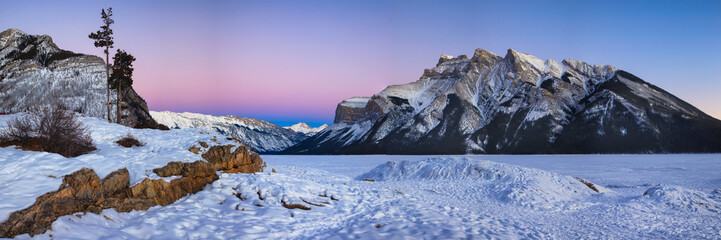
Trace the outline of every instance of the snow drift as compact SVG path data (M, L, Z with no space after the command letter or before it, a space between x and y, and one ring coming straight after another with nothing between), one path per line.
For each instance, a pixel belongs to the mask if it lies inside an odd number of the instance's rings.
M478 186L480 191L505 202L534 207L543 207L548 203L573 200L604 192L611 192L610 190L581 179L536 169L522 167L482 160L475 160L467 158L437 157L418 161L390 161L380 165L368 172L357 177L356 180L390 181L425 180L462 180L464 184L474 184Z

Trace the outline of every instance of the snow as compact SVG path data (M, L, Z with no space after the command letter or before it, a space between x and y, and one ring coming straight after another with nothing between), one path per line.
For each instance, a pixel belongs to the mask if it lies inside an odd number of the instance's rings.
M163 166L168 162L174 161L189 162L202 160L201 156L191 153L187 149L202 140L213 145L215 141L225 144L232 144L225 137L205 131L201 133L196 129L177 129L166 131L147 129L133 129L121 125L108 123L104 120L88 117L80 117L84 124L90 128L93 141L98 150L76 157L66 158L58 154L42 152L24 151L17 149L13 146L0 148L0 205L0 221L5 221L12 212L23 209L33 204L38 196L58 189L62 182L62 176L69 174L84 167L93 169L101 178L118 169L127 168L129 172L131 185L135 184L146 178L159 178L150 170ZM140 147L126 148L114 143L119 139L130 133L147 145ZM4 128L9 120L22 114L0 115L0 128Z
M198 193L187 196L165 207L157 206L145 211L121 213L109 208L99 214L81 213L61 217L53 223L52 229L33 238L40 239L379 239L457 239L558 239L600 238L605 239L717 239L721 237L721 154L691 154L687 155L522 155L406 156L369 155L359 156L311 156L263 155L268 171L254 174L220 174L220 178ZM56 154L18 150L13 147L0 148L0 216L4 221L10 213L27 207L40 195L57 189L63 176L84 167L92 168L102 177L119 168L128 167L132 185L144 178L158 178L151 170L172 161L194 161L202 159L186 150L199 141L229 143L224 137L198 129L175 129L168 131L132 129L98 119L81 117L82 121L90 127L93 139L99 150L75 158L66 158ZM142 147L124 148L113 142L129 132L147 144ZM4 125L16 115L0 116L0 128ZM301 205L309 210L285 207ZM19 239L31 238L26 234L15 237ZM586 185L589 181L598 192Z
M307 123L301 122L290 126L284 127L283 128L291 130L297 133L301 133L307 136L312 136L328 127L328 125L324 124L318 127L314 128L310 127Z
M353 108L365 108L366 105L371 98L369 97L354 97L347 99L343 100L340 104L342 106Z
M188 196L166 207L154 207L146 211L119 213L111 209L98 214L87 213L62 217L52 224L52 230L35 238L44 239L86 239L106 238L113 239L379 239L580 239L717 239L721 230L720 206L721 180L717 174L721 167L721 154L701 155L503 155L435 156L307 156L263 155L271 171L255 174L221 174L218 180L199 193ZM591 190L574 177L579 177L595 184L600 193ZM311 210L286 209L283 204L303 204ZM361 180L373 177L373 182Z
M244 117L243 118L231 115L225 116L215 116L188 112L180 113L165 111L162 112L150 111L150 115L159 123L167 126L171 128L182 128L180 129L193 128L202 129L219 133L229 137L234 137L239 139L256 152L278 152L290 147L307 138L307 136L299 135L291 130L285 129L275 124L266 121Z

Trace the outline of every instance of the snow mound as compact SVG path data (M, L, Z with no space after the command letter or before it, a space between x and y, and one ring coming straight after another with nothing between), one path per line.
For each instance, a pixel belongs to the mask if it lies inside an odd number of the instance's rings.
M701 191L675 186L655 186L648 189L643 196L645 200L650 200L653 206L668 206L675 209L681 210L686 209L695 212L706 212L721 213L721 190L718 189L711 193L706 193Z
M368 172L357 177L356 180L390 181L423 180L452 181L463 181L455 184L470 184L479 186L478 190L499 201L537 208L550 208L549 203L561 202L574 200L600 193L612 191L581 179L536 169L528 168L482 160L475 160L467 158L438 157L417 161L390 161L380 165Z

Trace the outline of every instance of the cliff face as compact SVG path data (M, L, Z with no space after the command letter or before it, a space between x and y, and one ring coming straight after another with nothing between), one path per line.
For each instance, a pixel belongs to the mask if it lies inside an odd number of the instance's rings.
M443 55L434 68L425 70L420 79L412 83L390 86L370 98L353 98L339 104L335 123L312 137L288 149L284 153L333 154L451 154L474 153L531 154L544 153L638 153L721 152L721 122L671 94L631 74L608 65L592 65L581 61L568 59L558 62L551 60L541 60L531 55L509 49L505 56L500 56L478 48L470 59L465 55L454 57Z
M353 124L361 120L372 118L376 118L381 117L383 113L379 105L375 101L371 101L372 98L366 97L355 97L344 100L338 104L336 109L334 123L340 123Z
M10 113L21 112L46 107L52 107L59 104L68 109L93 117L107 119L106 96L107 92L106 84L105 61L99 57L75 53L58 48L53 42L51 37L44 35L29 35L17 29L9 29L0 33L0 113ZM156 123L149 114L146 102L131 87L123 92L122 112L121 123L126 126L139 127L157 127ZM117 93L111 90L111 116L115 122L116 97Z

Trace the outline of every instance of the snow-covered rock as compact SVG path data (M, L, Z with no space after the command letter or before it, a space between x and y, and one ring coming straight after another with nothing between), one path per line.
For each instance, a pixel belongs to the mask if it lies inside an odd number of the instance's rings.
M352 154L409 154L486 153L635 153L660 152L721 152L721 122L671 94L631 74L608 65L593 65L577 60L566 59L562 61L544 60L511 49L502 57L478 48L471 59L464 55L453 58L444 54L434 68L425 70L420 79L412 83L390 86L369 98L353 98L345 100L338 105L334 125L284 152L291 153L327 154L331 153Z
M310 127L307 123L301 122L290 126L284 127L283 128L292 130L293 131L297 133L301 133L309 137L312 136L328 127L328 125L324 124L318 127L314 128Z
M105 61L99 57L75 53L58 48L53 42L51 37L46 35L30 35L18 29L9 29L0 33L0 113L15 113L45 107L53 107L58 103L68 109L88 116L107 119L107 89L106 82ZM133 87L123 89L122 125L138 127L151 127L156 125L149 113L145 100L138 95ZM110 93L111 117L115 121L117 93L111 89Z
M229 137L234 137L241 140L245 144L255 151L260 153L279 152L307 138L305 134L301 134L297 133L292 130L283 128L275 124L265 121L251 118L234 116L230 115L226 116L216 116L185 112L183 113L178 113L166 111L161 112L150 111L150 113L158 122L171 128L196 128L203 129L219 133Z

